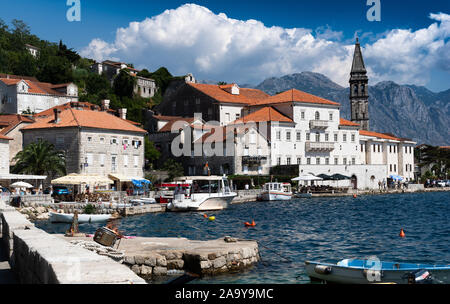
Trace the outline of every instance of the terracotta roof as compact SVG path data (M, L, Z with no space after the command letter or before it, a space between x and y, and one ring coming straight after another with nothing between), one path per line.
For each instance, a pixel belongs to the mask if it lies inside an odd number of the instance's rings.
M366 136L375 137L383 139L388 139L392 140L401 141L401 139L387 134L370 131L362 130L359 131L360 135Z
M293 122L293 120L276 110L272 107L265 107L263 108L258 110L231 123L229 124L241 124L251 122L268 122L272 121L283 122Z
M18 114L1 114L0 117L0 134L6 135L8 133L18 125L23 122L28 123L32 123L35 121L34 120L27 116Z
M80 102L76 101L74 102L69 102L46 110L35 114L34 117L42 117L51 116L53 117L55 108L61 110L61 111L67 109L75 107L81 107L85 108L89 110L100 110L101 108L97 105L87 102Z
M153 115L153 118L157 119L155 120L169 121L178 119L182 119L184 117L176 116L171 116L157 115Z
M59 114L60 120L58 123L54 123L54 115L43 116L37 117L36 122L22 129L25 130L70 127L86 127L102 129L127 131L141 133L146 133L146 131L120 118L103 111L79 110L70 107L68 108L63 108ZM52 107L51 111L54 111Z
M13 140L13 139L8 137L1 134L0 135L0 139L5 140Z
M175 119L171 120L158 131L159 132L171 132L172 128L173 125L177 122L182 122L185 124L191 124L196 120L193 118L188 118L178 117L178 119Z
M189 83L187 84L191 86L201 92L211 97L220 102L227 103L249 104L254 103L260 98L267 98L269 95L261 91L253 89L240 88L240 95L234 95L227 91L225 91L233 85L227 85L223 86L207 84Z
M292 89L273 96L271 96L265 99L258 100L251 105L277 104L279 103L296 102L322 104L339 106L340 104L308 93L300 91L296 89Z
M450 149L450 146L440 146L439 149Z
M249 129L248 127L241 125L231 126L230 125L226 126L213 128L210 132L206 133L200 138L196 141L194 142L196 143L200 143L221 142L225 142L231 135L233 139L235 134L246 134Z
M54 85L54 84L35 81L29 79L19 78L17 75L16 78L0 78L0 80L8 86L12 85L16 85L22 80L27 83L28 87L29 87L28 92L29 93L39 94L52 95L58 95L62 96L66 95L62 93L55 90L54 89L56 88L65 87L70 84L62 84Z
M342 118L340 118L340 125L345 126L360 126L360 124L356 123L353 122Z

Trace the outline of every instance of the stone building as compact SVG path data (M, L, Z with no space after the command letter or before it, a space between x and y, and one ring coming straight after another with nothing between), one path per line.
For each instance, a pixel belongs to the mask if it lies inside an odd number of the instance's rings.
M156 81L153 79L137 76L138 70L131 67L124 63L107 60L100 63L96 62L91 67L91 71L100 75L104 74L111 83L113 85L115 77L119 74L121 70L125 70L132 76L136 78L136 83L134 89L134 93L144 98L149 98L153 97L157 90Z
M0 113L17 114L27 113L28 114L37 113L62 104L72 101L78 101L78 88L74 83L60 84L53 84L40 82L34 78L2 74L0 80Z
M65 152L67 173L90 174L109 176L117 180L125 180L129 181L131 177L136 178L143 178L144 156L144 138L146 131L125 120L95 108L84 107L80 104L75 103L65 107L54 108L36 117L36 122L22 129L24 146L41 139L54 144L55 148Z
M32 56L36 58L39 54L40 48L34 46L29 44L25 44L25 47Z
M6 136L12 139L9 145L10 165L14 165L16 163L13 160L17 153L22 150L23 143L22 140L22 134L20 130L24 127L29 125L34 122L33 117L29 115L11 114L0 114L0 135Z

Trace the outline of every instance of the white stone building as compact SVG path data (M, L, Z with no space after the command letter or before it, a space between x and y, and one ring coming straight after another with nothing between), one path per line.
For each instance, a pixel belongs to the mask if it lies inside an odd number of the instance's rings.
M72 101L78 101L78 87L73 83L53 85L54 84L40 82L33 78L10 75L1 75L5 77L0 78L0 112L10 114L37 113L62 104Z
M144 137L147 132L128 121L112 115L105 111L94 110L71 104L71 107L54 107L52 114L36 116L36 122L22 129L24 146L41 139L54 144L56 149L64 151L66 156L66 168L68 174L73 173L93 175L109 176L115 180L129 181L133 178L142 178L144 164Z

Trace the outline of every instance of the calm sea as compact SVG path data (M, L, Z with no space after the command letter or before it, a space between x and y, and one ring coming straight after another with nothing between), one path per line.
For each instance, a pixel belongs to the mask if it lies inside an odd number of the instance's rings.
M266 283L288 283L293 284L310 282L304 270L304 260L335 262L345 258L365 258L376 255L380 260L406 262L446 264L450 263L450 192L445 192L427 193L380 195L358 197L298 199L290 201L276 202L256 202L234 205L223 211L207 213L215 216L216 220L212 222L204 218L202 213L163 213L129 217L121 219L119 229L127 235L150 237L184 237L195 240L204 240L220 238L226 235L259 241L262 260L258 265L244 272L203 279L194 283L247 283L251 284ZM51 233L63 233L70 224L54 224L40 221L35 225ZM92 234L102 224L80 224L80 231ZM255 220L257 225L253 228L244 228L244 222ZM407 237L399 238L400 229L404 229Z

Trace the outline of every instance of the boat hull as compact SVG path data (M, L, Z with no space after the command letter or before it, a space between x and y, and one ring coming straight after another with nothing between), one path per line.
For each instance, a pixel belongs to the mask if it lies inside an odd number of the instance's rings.
M269 191L263 191L260 196L262 201L274 201L287 200L291 200L292 198L292 193L280 192L276 191L272 191L268 192Z
M206 198L200 201L190 200L185 199L181 201L177 200L172 201L168 206L168 210L176 212L189 211L214 211L226 209L230 204L236 195L234 192L233 194L221 196L211 197Z
M296 198L310 198L312 197L312 193L297 193L293 196Z
M108 215L102 214L78 214L78 222L81 223L85 223L104 222L111 218L111 215L107 214ZM55 223L72 223L74 215L75 214L67 214L50 212L49 217L50 222Z
M425 265L411 264L411 268L397 269L385 269L384 265L380 270L364 267L351 267L339 266L335 264L331 264L310 262L306 261L305 264L305 268L308 275L312 281L321 281L329 283L348 284L381 284L383 283L408 284L408 276L412 273L418 270L426 270L430 272L434 282L449 284L450 282L450 266L441 266ZM394 265L394 263L389 263Z

